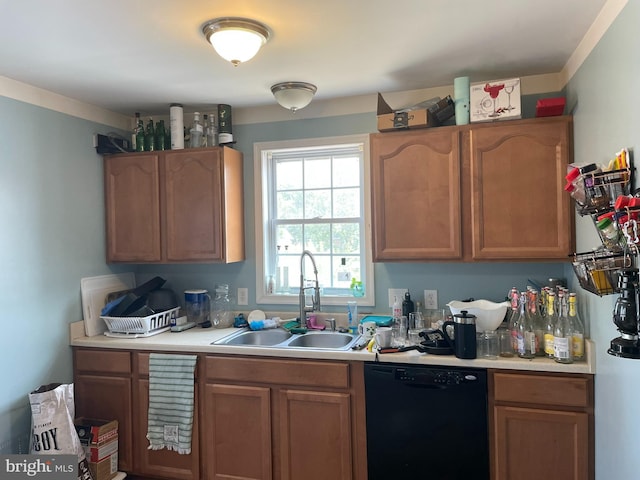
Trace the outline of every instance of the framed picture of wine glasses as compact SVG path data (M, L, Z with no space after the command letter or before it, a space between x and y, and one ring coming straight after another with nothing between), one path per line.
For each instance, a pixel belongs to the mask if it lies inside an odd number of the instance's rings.
M494 80L484 82L472 83L470 87L470 122L483 122L510 119L517 119L521 118L521 101L520 78L510 78L512 79Z

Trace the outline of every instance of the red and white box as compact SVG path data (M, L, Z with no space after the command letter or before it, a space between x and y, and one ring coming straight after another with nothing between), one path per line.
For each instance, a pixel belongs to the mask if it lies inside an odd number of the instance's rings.
M521 91L520 78L509 78L511 79L495 80L484 82L472 83L470 87L470 122L486 122L511 119L518 119L522 117L521 106Z

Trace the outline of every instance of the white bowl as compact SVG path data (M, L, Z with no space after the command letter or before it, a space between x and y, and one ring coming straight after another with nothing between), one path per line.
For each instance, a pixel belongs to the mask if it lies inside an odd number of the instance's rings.
M447 305L450 309L453 315L460 314L463 310L476 316L476 332L488 331L492 331L497 329L504 319L510 303L506 302L497 303L486 300L477 300L472 302L450 301Z

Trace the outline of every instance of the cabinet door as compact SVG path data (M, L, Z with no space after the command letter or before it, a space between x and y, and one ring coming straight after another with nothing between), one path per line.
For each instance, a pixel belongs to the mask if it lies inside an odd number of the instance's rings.
M165 449L159 450L148 450L149 442L146 437L148 426L149 380L139 380L137 384L136 413L136 427L134 433L134 446L136 454L135 461L135 472L140 475L179 480L190 480L199 477L199 457L198 424L197 417L198 407L197 384L195 391L194 417L192 435L192 450L190 454L178 454L177 452Z
M222 229L224 220L222 208L223 196L222 171L222 154L220 149L208 149L206 150L187 150L176 152L166 152L164 159L164 188L166 228L166 260L171 261L185 261L223 260L223 248Z
M105 157L104 162L106 221L107 249L107 262L155 262L161 260L161 246L159 184L159 169L158 154L135 154L133 155L118 155Z
M373 238L373 261L439 259L459 259L461 255L461 188L460 183L461 167L459 151L459 129L443 127L438 129L398 133L377 134L371 135L372 216Z
M295 480L299 479L312 480L349 480L353 479L351 431L350 394L293 390L282 390L279 394L279 407L280 467L282 480Z
M131 472L133 467L132 416L132 398L131 383L130 378L76 374L74 378L74 388L75 410L76 417L84 417L118 421L118 467L120 471Z
M495 480L534 480L545 479L582 480L590 478L588 470L589 447L588 414L579 412L544 410L505 406L495 406L494 411L495 432L494 441L494 454Z
M494 125L470 130L471 207L472 237L472 256L473 260L492 259L557 259L566 260L568 255L574 251L574 217L569 195L564 192L564 180L570 156L570 119L561 118L531 122L519 122L512 125Z
M203 448L202 454L206 461L206 470L204 478L211 479L260 480L270 480L272 475L271 410L270 389L265 387L227 385L222 384L206 384L203 410L204 414L202 444Z

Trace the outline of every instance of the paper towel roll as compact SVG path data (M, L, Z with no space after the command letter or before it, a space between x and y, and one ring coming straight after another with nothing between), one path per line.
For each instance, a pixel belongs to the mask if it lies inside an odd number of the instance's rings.
M464 125L469 123L470 86L469 77L456 77L454 81L455 117L457 125Z

